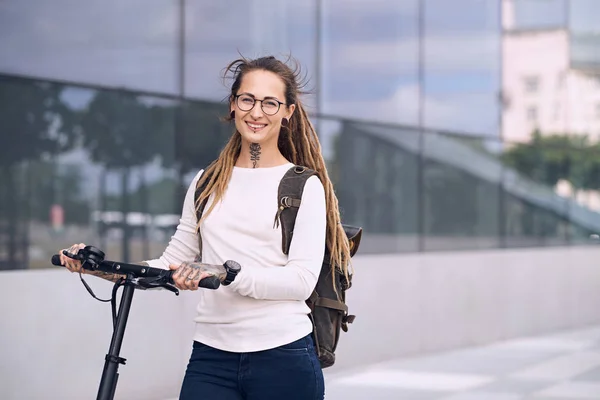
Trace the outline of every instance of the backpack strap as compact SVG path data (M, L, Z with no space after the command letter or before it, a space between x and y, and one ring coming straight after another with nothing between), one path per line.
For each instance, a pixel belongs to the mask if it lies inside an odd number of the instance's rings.
M284 254L288 254L295 224L296 217L300 206L303 190L306 182L311 176L316 175L316 171L307 168L303 166L296 165L290 168L281 180L278 189L278 210L275 216L274 226L281 224L282 234L282 250Z

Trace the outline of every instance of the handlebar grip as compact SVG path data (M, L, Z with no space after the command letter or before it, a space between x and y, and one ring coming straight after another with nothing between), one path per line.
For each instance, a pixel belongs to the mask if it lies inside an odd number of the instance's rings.
M241 266L237 262L232 260L229 260L224 263L224 267L226 272L226 278L222 285L227 286L233 282L236 278L241 269Z
M60 255L58 254L54 254L51 259L51 263L56 266L65 267L63 266L65 265L61 264ZM67 256L69 256L69 253L65 250L63 250L63 254Z
M208 277L203 279L199 281L199 288L215 289L219 288L221 283L218 277L216 276L210 276Z
M234 275L235 277L240 272L241 268L240 264L235 261L231 260L229 260L225 262L224 267L226 268L227 272Z
M52 257L51 261L53 265L58 266L62 266L61 262L60 257L58 254L54 254Z

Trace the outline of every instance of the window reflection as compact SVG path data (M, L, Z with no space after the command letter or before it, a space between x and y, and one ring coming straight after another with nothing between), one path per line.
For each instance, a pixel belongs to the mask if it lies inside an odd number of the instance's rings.
M573 217L569 203L569 195L564 188L571 166L568 158L575 155L578 151L559 141L551 143L535 137L532 143L504 143L502 158L505 165L503 184L504 188L506 246L511 247L524 247L567 244L569 237L569 222L575 226L581 224L581 219Z
M597 162L597 142L600 137L600 127L594 115L597 94L600 88L597 84L600 68L598 30L592 22L598 2L554 0L542 3L524 0L503 9L505 29L502 40L503 49L502 118L503 137L506 142L504 156L507 166L504 182L506 190L506 241L508 246L531 246L589 242L590 233L600 231L600 202L594 176ZM521 196L511 196L510 190L525 193ZM504 1L506 5L514 2Z
M569 16L569 28L572 32L579 33L594 33L598 34L600 31L597 21L598 14L600 11L600 3L595 0L571 0L568 2L569 10L568 8Z
M423 101L424 113L424 124L428 127L498 137L499 90L500 46L499 6L496 0L454 0L450 2L443 0L424 0L424 97Z
M72 150L74 141L74 113L61 101L63 87L46 83L19 80L2 77L0 81L0 145L0 269L12 269L27 268L30 258L35 258L37 253L30 251L31 231L34 235L39 233L35 226L30 227L29 222L32 216L48 220L50 209L61 197L64 203L73 205L74 209L81 210L78 194L79 179L73 185L73 190L61 196L58 188L67 185L69 179L78 178L78 170L58 170L54 154ZM78 212L74 211L66 217L75 221L81 220ZM65 217L54 213L55 219Z
M154 214L172 212L170 204L173 200L173 192L155 193L158 184L168 188L176 182L165 177L163 168L173 166L173 152L174 140L173 129L174 103L168 100L111 91L98 91L82 113L80 120L82 136L83 157L88 157L98 170L100 184L98 189L99 205L96 216L99 238L108 251L120 250L120 260L138 260L145 259L156 253L156 249L152 249L149 236L152 232L152 221Z
M571 65L598 79L600 75L600 29L597 22L600 11L600 2L587 0L570 1L570 12L569 25L571 33L570 37L571 55Z
M568 13L568 3L579 2L582 0L505 0L501 0L504 16L504 25L506 30L538 30L564 28L567 24Z
M485 140L473 138L457 137L427 131L424 135L424 168L423 173L425 250L493 248L499 246L499 193L501 182L502 163L498 159L499 144L497 140Z
M173 222L173 202L178 180L173 172L174 120L175 104L171 100L113 91L102 91L27 80L4 78L0 81L0 111L3 122L0 143L2 166L0 208L0 267L5 268L48 268L51 255L73 243L85 242L100 247L113 259L138 260L159 255L174 228L177 218Z
M335 185L344 222L364 227L362 253L538 246L590 242L590 235L600 232L600 154L597 143L600 136L600 57L595 0L405 0L343 0L212 2L206 0L133 2L123 5L114 1L67 7L36 2L36 11L15 1L5 2L0 18L0 258L0 269L48 267L50 256L66 244L84 241L105 249L111 258L134 261L159 255L177 225L184 195L193 176L215 159L235 128L219 119L227 114L228 81L220 80L224 66L241 55L252 58L270 53L283 60L290 54L299 61L311 92L304 100L319 135L328 172ZM183 49L178 46L179 29L186 29ZM186 27L179 22L180 5L184 5ZM60 79L51 84L42 78L23 79L23 75ZM181 83L184 98L167 95L179 92ZM117 84L128 90L108 90ZM143 19L131 20L132 10Z
M212 1L199 0L186 2L186 45L185 56L186 82L185 95L208 100L221 100L227 97L230 81L223 83L222 76L223 69L232 61L242 56L252 58L268 55L272 55L284 60L290 55L300 62L303 72L308 73L314 91L316 68L315 56L316 46L316 7L315 0L299 1L283 1L251 0L242 2L230 0ZM308 98L307 105L314 105L314 99Z
M594 110L597 105L596 98L599 91L598 79L600 68L600 37L593 31L586 31L585 19L573 17L572 29L580 22L579 30L568 31L560 27L541 30L533 29L522 29L518 31L505 31L502 38L503 66L502 98L503 102L502 117L503 138L510 141L527 141L536 129L543 135L562 133L572 136L588 136L592 138L600 138L600 127L594 115ZM593 6L587 10L593 13Z
M229 108L227 104L215 101L197 101L185 101L182 108L183 122L182 126L183 130L181 142L177 149L177 158L181 163L184 174L190 174L188 184L198 171L207 167L212 161L216 159L235 130L235 124L222 122L221 119L228 114Z
M168 93L176 93L177 72L178 2L174 0L136 0L124 2L117 0L96 0L83 2L60 0L50 2L38 0L32 1L9 0L2 2L0 17L0 71L22 75L57 79L111 86L116 86Z
M322 5L322 43L321 64L322 84L321 88L322 112L329 114L366 120L384 121L414 125L418 123L418 21L418 0L381 0L376 2L323 0Z
M328 127L327 135L334 144L327 160L340 206L344 223L355 224L363 227L367 233L361 243L361 251L368 253L416 251L418 247L418 231L417 226L418 210L417 205L418 131L382 127L345 120L320 120L320 125Z

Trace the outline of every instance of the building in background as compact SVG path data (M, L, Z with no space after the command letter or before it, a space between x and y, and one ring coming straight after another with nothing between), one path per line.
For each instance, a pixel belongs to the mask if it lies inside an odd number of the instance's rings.
M184 0L88 1L84 3L5 0L0 10L0 260L2 269L48 267L51 254L70 243L83 241L105 249L112 259L133 260L159 256L176 226L183 196L192 176L214 158L233 130L218 119L227 112L227 83L220 78L225 65L242 55L249 57L271 54L298 59L308 83L305 101L317 127L345 221L366 228L361 252L384 253L558 245L586 243L590 234L600 231L600 214L572 193L555 192L562 170L540 155L543 146L526 140L533 129L597 135L600 110L595 66L600 54L593 16L600 8L595 0L514 0L513 25L506 25L511 2L499 0L390 0L224 1ZM573 174L571 181L593 182L593 167L583 180ZM55 209L62 210L58 228Z
M519 13L528 2L534 5L533 1L503 0L502 19L503 23L502 56L503 63L502 70L502 134L505 141L512 143L531 141L534 131L543 136L560 135L576 140L585 138L587 145L597 143L600 139L600 28L587 24L584 14L598 11L593 7L581 7L586 5L584 1L541 1L537 3L540 12L554 2L556 7L563 10L562 16L554 20L519 24ZM600 212L600 196L598 184L591 182L583 187L577 187L577 178L573 176L562 176L556 183L555 190L561 197L574 198L577 204ZM593 158L597 159L600 153L595 149ZM588 181L598 179L593 176Z
M509 141L528 141L533 131L537 129L543 134L562 133L581 136L586 135L593 141L600 139L600 46L600 27L595 31L580 32L570 29L568 22L554 26L538 26L521 28L516 22L516 0L503 0L503 35L502 46L503 58L502 89L504 105L502 115L503 138Z

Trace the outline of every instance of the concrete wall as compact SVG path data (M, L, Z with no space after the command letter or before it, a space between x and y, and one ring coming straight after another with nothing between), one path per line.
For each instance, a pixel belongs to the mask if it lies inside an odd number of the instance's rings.
M497 340L548 332L600 322L600 247L564 247L558 248L415 254L401 256L375 255L356 259L355 266L358 277L348 294L349 311L358 315L351 330L340 339L339 362L331 369L330 373L362 363L376 362L391 358L491 342Z
M358 316L349 332L342 335L338 354L338 364L325 372L328 376L350 368L396 357L488 342L600 322L600 247L572 248L362 256L355 259L356 278L348 296L349 309ZM20 399L89 399L95 397L111 335L110 303L101 303L90 297L77 276L60 269L1 273L3 287L0 293L0 398L7 400ZM116 399L158 400L176 397L191 345L192 321L195 306L194 293L186 292L177 297L166 291L145 292L137 290L121 354L128 362L121 367ZM100 298L110 298L111 284L88 276L87 281Z

